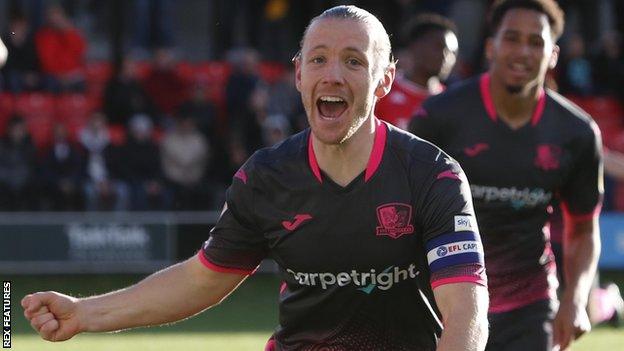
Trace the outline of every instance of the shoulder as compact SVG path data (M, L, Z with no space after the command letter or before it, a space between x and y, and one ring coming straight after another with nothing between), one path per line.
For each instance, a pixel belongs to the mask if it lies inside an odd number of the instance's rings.
M599 137L600 133L597 125L590 115L571 101L559 94L551 90L547 89L546 92L547 100L547 104L546 108L548 108L557 121L567 126L567 129L575 135L579 135L591 138Z
M460 108L457 103L465 100L469 101L474 100L479 101L479 94L480 90L478 77L474 77L469 79L459 82L448 87L444 92L430 97L423 103L423 107L427 112L438 111L453 111Z
M309 128L286 139L283 141L271 147L266 147L257 151L248 159L235 176L237 179L237 175L245 177L248 180L256 180L265 174L274 173L278 174L285 172L288 168L293 166L298 167L303 158L301 157L306 148L309 132ZM241 172L245 173L242 176Z
M395 155L399 159L403 161L408 169L418 169L421 174L423 170L427 173L444 165L449 163L457 163L441 149L432 143L406 131L400 129L387 123L388 131L388 143L389 151Z

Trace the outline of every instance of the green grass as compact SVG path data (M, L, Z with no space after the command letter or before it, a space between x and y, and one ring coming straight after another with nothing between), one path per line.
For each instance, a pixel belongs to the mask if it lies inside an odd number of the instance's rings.
M223 350L230 351L262 350L266 341L277 323L277 301L279 281L276 277L268 275L258 275L250 278L222 304L193 318L173 325L105 334L84 334L62 343L52 343L41 340L30 327L23 316L19 301L23 295L29 292L41 290L57 290L77 296L85 296L121 288L139 280L140 276L101 275L97 276L2 276L3 280L12 280L13 322L13 350L24 351L117 351ZM585 336L573 347L574 351L624 350L624 329L600 327ZM602 274L602 278L617 282L624 289L624 274L615 272Z
M593 329L588 335L584 336L575 343L573 349L575 351L592 351L611 350L613 351L624 350L624 329L620 328L618 329L606 327Z
M250 278L223 303L193 318L171 325L160 327L138 329L124 333L149 333L210 332L261 332L269 336L277 323L277 300L280 282L277 277L270 275L257 275ZM53 290L80 297L102 293L118 289L139 281L143 277L132 275L88 275L74 276L25 276L3 277L3 280L12 280L13 326L13 333L34 333L24 317L19 302L24 295L30 292L38 291Z
M223 303L197 316L175 324L159 327L143 328L117 333L95 334L83 334L63 343L52 343L41 340L32 329L24 317L19 302L24 295L32 291L54 290L77 296L86 296L106 292L124 287L140 280L142 276L130 275L103 275L97 276L86 275L82 276L3 276L2 280L12 280L12 314L12 349L22 351L116 351L223 350L234 351L261 350L277 324L277 300L280 282L274 275L258 275L250 278Z

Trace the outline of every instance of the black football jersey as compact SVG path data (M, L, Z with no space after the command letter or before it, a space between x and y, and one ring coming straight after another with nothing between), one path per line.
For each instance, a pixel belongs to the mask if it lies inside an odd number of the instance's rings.
M599 210L602 192L602 163L600 134L594 121L585 113L566 99L553 91L545 90L541 94L531 120L523 126L515 130L499 120L490 93L489 74L484 74L479 77L462 83L426 101L411 121L410 131L440 147L460 163L469 180L484 247L490 297L490 312L505 312L541 300L555 297L556 283L552 253L550 249L547 223L554 199L560 200L571 216L579 218L596 216Z
M339 186L323 173L316 160L309 129L291 137L276 146L256 152L236 174L226 196L226 207L199 254L201 260L208 267L217 271L250 274L264 257L276 260L284 282L279 297L279 325L270 341L277 350L435 350L442 328L432 290L439 285L456 282L472 282L485 285L482 248L470 198L470 191L463 172L457 163L436 147L386 123L376 120L375 141L366 170L345 187Z

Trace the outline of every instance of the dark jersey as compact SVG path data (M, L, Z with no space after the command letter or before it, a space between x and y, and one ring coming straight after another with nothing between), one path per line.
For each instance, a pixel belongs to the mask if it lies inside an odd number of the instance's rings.
M412 120L410 130L417 135L436 144L460 163L469 179L475 208L484 245L490 295L490 312L506 312L542 299L554 298L556 283L552 254L549 246L547 222L552 201L557 198L572 216L590 218L597 215L602 194L601 143L599 131L589 116L560 95L548 90L542 93L531 120L527 125L514 130L498 119L490 93L488 73L449 89L446 93L430 98Z
M278 263L284 283L279 299L279 324L272 341L278 350L434 350L442 328L431 290L439 285L456 282L471 282L485 284L481 245L465 176L457 164L437 148L384 122L377 121L374 145L366 170L344 188L336 184L320 170L313 149L309 130L300 133L272 148L260 150L237 172L226 196L226 207L199 255L204 264L213 270L246 274L252 272L263 258L270 257Z

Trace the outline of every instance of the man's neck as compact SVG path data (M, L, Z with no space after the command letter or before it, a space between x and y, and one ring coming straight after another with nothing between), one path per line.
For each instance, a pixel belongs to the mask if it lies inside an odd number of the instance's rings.
M344 187L350 183L366 169L374 143L375 133L375 120L371 115L364 123L353 136L343 143L335 145L325 144L312 135L312 145L320 168L336 183Z
M539 99L540 86L528 87L516 93L509 92L505 85L493 78L490 81L490 89L493 102L497 113L500 119L507 124L513 129L517 129L530 122Z

